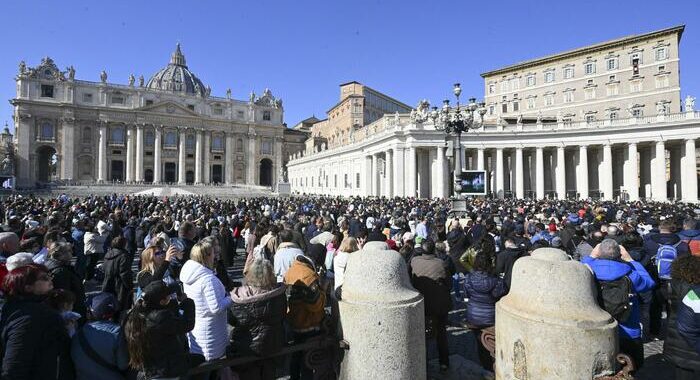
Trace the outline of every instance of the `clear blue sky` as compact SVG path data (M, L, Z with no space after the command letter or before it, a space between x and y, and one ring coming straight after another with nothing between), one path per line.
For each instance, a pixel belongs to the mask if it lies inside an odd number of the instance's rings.
M466 96L483 97L482 72L520 61L627 35L646 32L679 24L687 25L681 43L681 93L700 96L700 0L651 1L647 0L591 1L399 1L283 0L215 1L56 1L2 0L0 4L1 51L0 72L0 123L11 123L12 109L7 100L15 96L14 78L20 59L35 67L45 55L52 57L61 69L73 64L78 79L98 81L101 69L108 71L109 81L126 84L130 72L147 78L167 63L176 42L180 41L190 69L211 87L214 95L223 96L230 86L236 99L245 99L252 89L259 95L266 86L284 100L286 124L291 125L313 114L320 118L339 99L338 83L356 80L414 106L419 99L426 98L435 103L450 95L453 82L461 82Z

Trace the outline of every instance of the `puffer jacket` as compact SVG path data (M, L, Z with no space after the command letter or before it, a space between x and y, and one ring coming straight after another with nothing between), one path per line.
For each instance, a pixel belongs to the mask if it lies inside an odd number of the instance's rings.
M133 273L131 269L131 260L127 251L113 247L105 256L105 260L103 266L104 274L104 278L102 286L102 291L111 293L117 298L120 310L127 310L131 305L131 298L133 287Z
M679 312L683 302L683 298L687 295L692 288L688 283L679 279L673 279L671 282L672 291L670 296L670 300L672 305L668 318L668 327L666 337L664 341L663 352L665 357L676 366L691 370L700 371L700 353L696 352L695 348L691 347L679 332ZM683 261L679 260L673 264L683 265Z
M229 308L230 316L229 321L234 328L231 337L232 343L231 350L237 354L246 354L250 353L260 356L266 356L276 353L283 347L285 342L284 331L284 319L287 308L285 292L286 288L283 284L271 290L265 290L246 285L232 289L230 294L233 302Z
M481 271L475 271L467 274L464 283L464 289L465 295L468 299L466 318L468 323L477 327L487 327L495 325L495 303L507 292L504 281L500 278Z
M158 377L165 378L174 378L186 374L191 367L187 339L185 335L195 327L195 305L191 299L186 299L178 305L175 301L162 308L149 310L146 314L146 333L152 349L146 350L144 354L144 372L148 378Z
M2 351L2 360L0 372L0 379L44 380L65 379L73 379L73 366L70 354L70 339L64 326L63 321L58 313L43 303L44 297L31 296L9 301L3 306L0 316L0 332Z
M434 255L423 254L412 258L410 263L412 268L411 283L423 296L425 301L425 315L434 316L446 315L452 308L452 298L450 294L452 280L449 272L447 263Z
M287 319L290 325L295 332L306 332L318 330L324 317L325 293L321 288L320 283L320 279L311 260L304 256L297 256L284 277L284 283L287 287L288 306Z
M196 314L195 328L188 334L190 352L204 355L206 360L218 359L223 356L228 342L227 335L227 309L232 303L231 299L226 292L224 286L212 270L193 260L189 260L183 265L180 275L180 279L184 285L184 293L194 301Z
M83 240L84 240L84 255L100 254L100 255L104 253L104 246L107 239L110 233L106 232L101 233L89 232L85 232Z

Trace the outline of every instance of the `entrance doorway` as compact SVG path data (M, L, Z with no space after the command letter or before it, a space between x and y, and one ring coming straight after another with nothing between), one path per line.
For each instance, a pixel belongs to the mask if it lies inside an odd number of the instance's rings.
M260 186L272 186L272 180L273 182L272 173L272 161L268 158L261 160L260 165Z
M124 162L120 160L112 160L111 163L111 174L110 179L113 181L123 181L124 179Z
M146 169L144 173L144 181L147 183L151 183L153 182L154 174L153 170L151 169Z
M175 163L169 162L164 164L164 179L166 183L173 183L177 181L177 168Z
M37 149L37 166L36 177L38 182L48 182L56 179L58 163L58 159L55 148L48 146L42 146Z
M223 182L223 170L222 165L218 164L216 164L212 166L212 183L217 184L218 184Z
M194 183L195 179L194 171L190 171L192 170L186 172L186 182L187 184L191 184Z

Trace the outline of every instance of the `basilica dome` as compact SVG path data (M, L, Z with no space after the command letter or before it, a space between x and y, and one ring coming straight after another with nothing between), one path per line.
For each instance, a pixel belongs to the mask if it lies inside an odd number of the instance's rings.
M179 42L175 50L172 54L168 65L160 70L149 79L146 85L147 88L199 96L203 97L208 96L209 90L204 86L203 82L192 73L188 68L186 64L185 58L181 51Z

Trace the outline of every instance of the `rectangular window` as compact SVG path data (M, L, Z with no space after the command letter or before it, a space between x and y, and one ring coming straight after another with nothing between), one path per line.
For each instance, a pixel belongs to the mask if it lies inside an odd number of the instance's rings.
M574 74L574 70L572 67L568 67L564 69L564 79L569 79L573 78Z
M493 115L495 111L495 107L494 105L490 105L489 108L489 115Z
M124 97L120 96L112 96L112 104L124 104Z
M213 114L216 115L223 115L223 109L218 107L217 107L213 109Z
M92 93L83 93L82 99L84 103L92 103L93 96Z
M609 118L611 121L617 119L618 117L618 113L616 112L610 112L609 114Z
M501 92L507 92L508 90L508 82L505 80L504 79L501 83Z
M519 89L519 82L518 78L512 78L511 80L510 78L511 85L510 83L511 90L515 90Z
M586 75L590 75L595 73L595 64L593 63L586 63L584 66L584 71Z
M548 83L554 82L555 78L554 73L554 71L549 71L545 73L545 82Z
M489 94L494 94L495 92L495 85L493 84L489 84L488 88ZM359 112L361 111L356 111Z
M154 101L152 100L146 100L145 103L146 106L149 106L154 104Z
M519 111L519 103L518 101L514 101L513 104L513 111L515 112Z
M54 96L54 86L52 85L43 85L42 83L41 88L41 97L53 98Z
M612 82L616 81L616 75L610 75L609 77L609 81Z
M360 188L360 173L356 173L356 188Z
M618 95L619 91L618 86L617 84L615 84L607 86L607 96L614 96Z
M638 58L633 58L632 61L633 75L639 75L639 69L640 59Z
M658 61L667 59L667 52L666 48L661 47L663 48L658 48L656 51L656 60Z
M349 188L351 185L348 180L348 174L344 174L344 186L345 188Z
M591 100L596 98L595 88L590 88L585 90L585 100Z
M595 115L586 115L586 122L589 123L594 122L595 120Z
M239 110L238 112L237 110L237 116L239 119L243 119L244 117L244 112Z
M665 65L662 65L658 66L658 72L664 72L665 70Z
M545 106L552 106L554 103L554 96L550 94L551 95L545 95Z
M263 141L262 144L261 150L263 154L272 154L272 143L269 141Z
M667 74L656 78L656 88L662 88L667 87L669 86L669 82Z
M271 119L271 115L270 111L263 111L263 120L266 121L270 121Z
M606 60L607 70L612 70L617 69L617 59L613 58Z
M502 113L507 113L508 111L508 104L504 102L502 105Z
M527 109L534 109L535 107L535 98L528 98L527 101Z
M635 117L642 117L643 115L643 111L641 109L637 108L632 110L632 116Z
M564 93L564 101L565 103L569 103L573 102L573 91L568 91Z
M637 80L635 81L630 83L630 92L635 93L642 91L642 82L641 80Z
M526 86L534 86L535 84L535 76L533 75L528 75L526 79Z
M196 110L195 109L195 106L193 105L187 105L187 108L192 111Z

